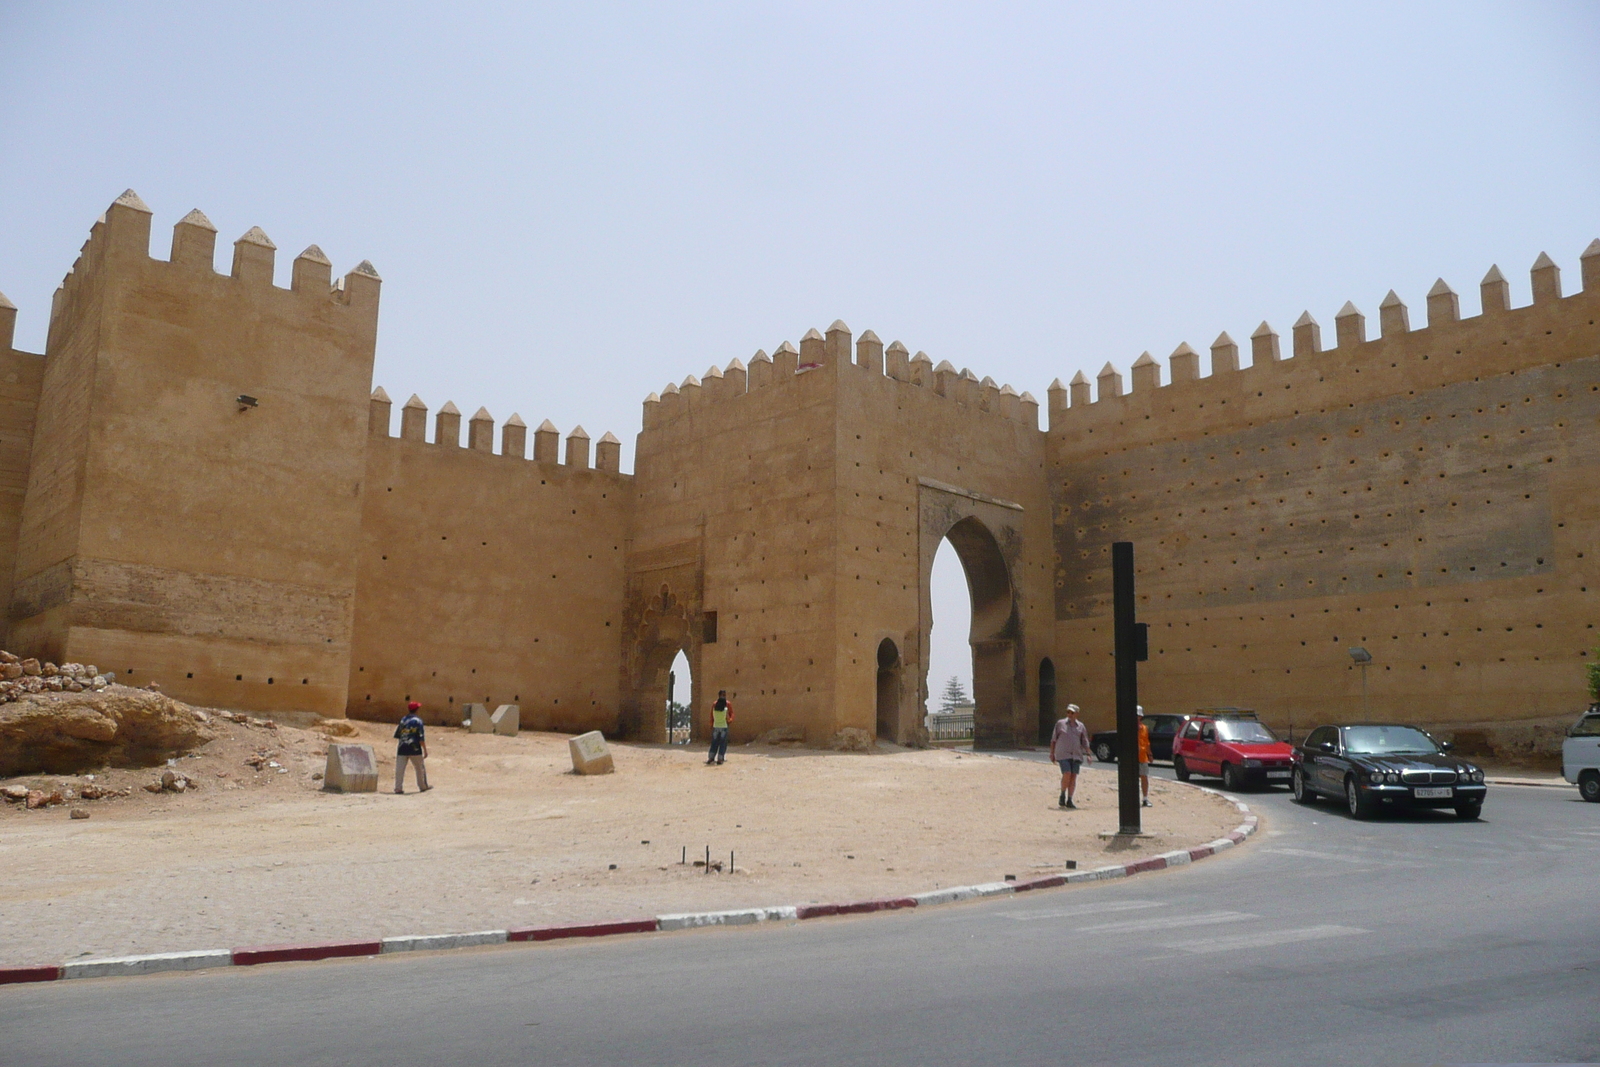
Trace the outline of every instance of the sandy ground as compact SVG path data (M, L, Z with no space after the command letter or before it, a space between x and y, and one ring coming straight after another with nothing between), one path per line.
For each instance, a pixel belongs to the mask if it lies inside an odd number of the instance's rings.
M861 899L1061 870L1070 858L1083 868L1215 839L1241 821L1231 804L1193 789L1155 779L1144 823L1155 835L1131 845L1100 841L1097 832L1116 828L1115 776L1101 771L1086 775L1077 812L1057 809L1054 769L1032 762L941 750L853 756L736 745L724 766L707 767L701 749L615 745L616 774L584 778L571 774L565 735L528 733L511 739L436 727L429 730L431 792L392 795L392 727L350 723L380 754L378 794L339 795L320 791L326 738L317 731L221 723L219 738L174 765L202 788L180 795L147 793L32 811L11 803L0 810L0 965L56 962L67 958L573 923L688 911ZM158 777L159 770L99 772L99 784L139 786ZM82 776L31 776L16 783L78 790ZM691 864L707 850L733 871L708 874ZM69 820L72 806L91 812L89 820Z

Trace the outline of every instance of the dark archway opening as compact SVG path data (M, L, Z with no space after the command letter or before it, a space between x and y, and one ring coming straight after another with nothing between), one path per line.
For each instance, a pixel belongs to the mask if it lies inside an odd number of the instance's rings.
M876 714L876 736L887 740L898 741L901 694L901 659L899 651L893 640L886 638L879 645L877 653Z
M1038 674L1038 742L1045 745L1049 744L1057 717L1055 709L1056 693L1056 672L1051 658L1045 658L1040 662Z

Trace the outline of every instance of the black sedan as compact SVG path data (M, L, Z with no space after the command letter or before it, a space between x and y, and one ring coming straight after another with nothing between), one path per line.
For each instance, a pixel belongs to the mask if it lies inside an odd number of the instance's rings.
M1150 737L1151 757L1153 761L1168 761L1172 759L1173 739L1187 717L1181 715L1165 714L1147 714L1144 719ZM1104 762L1115 762L1117 755L1118 735L1116 730L1096 732L1091 739L1091 748L1097 760Z
M1449 743L1439 743L1420 728L1395 724L1355 724L1343 726L1321 726L1310 732L1295 749L1291 784L1296 801L1308 804L1323 795L1341 800L1354 818L1365 819L1384 809L1453 807L1459 819L1477 819L1487 792L1483 769L1449 754Z

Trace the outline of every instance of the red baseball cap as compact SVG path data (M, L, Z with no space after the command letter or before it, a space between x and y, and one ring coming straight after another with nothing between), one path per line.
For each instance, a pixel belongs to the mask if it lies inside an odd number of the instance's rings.
M420 702L412 701L407 704L407 710L412 711L420 710L421 706Z

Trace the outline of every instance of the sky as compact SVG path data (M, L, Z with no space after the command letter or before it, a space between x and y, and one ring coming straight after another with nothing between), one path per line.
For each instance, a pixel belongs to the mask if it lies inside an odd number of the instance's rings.
M1282 333L1307 309L1331 336L1333 313L1350 299L1376 323L1378 303L1392 287L1419 317L1429 285L1443 276L1476 314L1478 281L1493 262L1511 279L1514 304L1529 301L1528 267L1547 250L1576 289L1579 254L1600 229L1600 3L1082 4L682 4L52 3L0 0L0 288L19 308L17 347L42 352L50 297L97 216L130 186L153 208L158 256L172 223L197 206L219 227L218 264L227 271L233 239L259 224L279 246L279 285L297 251L316 242L342 272L369 258L384 278L375 385L441 404L622 437L626 471L646 394L841 319L1043 398L1050 381L1190 344L1203 352L1222 329L1242 343L1264 318ZM947 547L936 560L930 690L969 674L965 585Z

